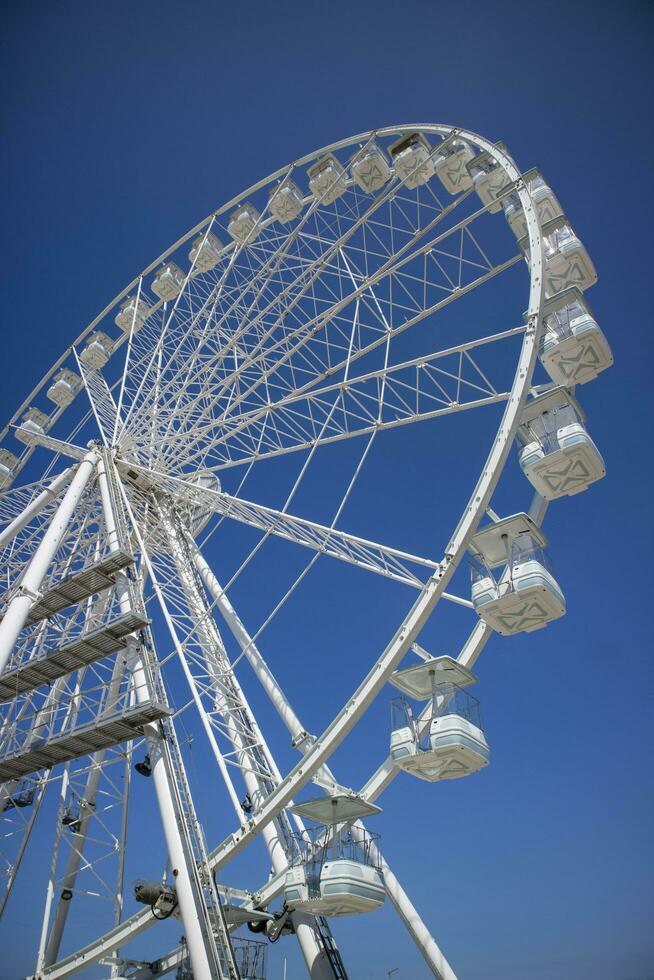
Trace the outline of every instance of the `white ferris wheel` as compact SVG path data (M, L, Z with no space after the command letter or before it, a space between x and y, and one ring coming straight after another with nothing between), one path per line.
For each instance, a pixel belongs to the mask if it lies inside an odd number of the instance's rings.
M473 668L489 637L539 629L565 613L564 595L549 565L542 525L548 501L583 490L605 473L574 391L613 363L609 346L584 297L597 278L589 256L538 170L521 173L504 145L447 125L390 127L343 140L284 167L220 208L145 269L73 342L2 430L0 515L3 587L0 629L0 911L12 915L11 893L37 839L52 853L42 909L34 909L35 977L58 980L75 974L133 978L264 978L268 944L298 942L308 975L317 980L349 975L332 933L333 918L392 906L435 977L455 975L396 875L378 839L382 795L395 778L443 781L472 774L488 765L489 749L475 697ZM316 673L325 667L293 649L294 602L323 624L338 609L339 589L354 597L348 608L370 626L370 642L342 652L356 677L315 731ZM371 461L389 446L442 466L430 514L408 507L386 519L362 520L382 489L365 480ZM340 782L334 755L378 702L393 705L383 745L367 743L368 778L362 786ZM218 802L199 817L194 758L204 759L201 782ZM229 879L243 853L258 856L260 877ZM239 599L252 592L260 596L258 621L248 621ZM519 494L507 514L499 502L509 473ZM447 636L447 655L425 640ZM285 752L270 748L283 729ZM285 691L303 692L293 705Z

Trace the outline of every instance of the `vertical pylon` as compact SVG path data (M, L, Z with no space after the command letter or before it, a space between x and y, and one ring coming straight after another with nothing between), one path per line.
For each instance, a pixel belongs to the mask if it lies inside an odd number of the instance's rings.
M88 453L80 463L75 474L40 543L22 578L20 585L8 606L0 625L0 674L10 657L17 639L27 620L30 611L37 599L40 587L51 563L62 542L70 521L82 495L94 471L98 456L94 449Z
M199 548L188 532L186 538L192 563L200 575L207 589L257 676L271 701L292 737L293 741L300 749L311 741L300 719L291 706L284 692L247 631ZM382 867L387 894L409 934L434 975L442 980L456 980L455 975L442 952L388 864L372 844ZM331 774L328 769L325 775L328 779Z
M231 668L224 645L194 568L187 544L185 531L178 514L160 499L158 509L178 576L206 658L208 672L215 686L215 707L225 720L228 735L239 758L246 790L256 809L279 782L279 773L250 706ZM319 923L314 917L300 913L292 913L291 918L311 980L338 980L346 975L327 922ZM275 873L280 874L287 870L292 845L291 832L285 812L276 821L263 828L262 833Z
M172 724L169 722L165 740L156 722L143 726L152 768L152 776L158 803L194 977L198 980L239 979L228 933L217 896L214 910L208 909L206 896L215 890L188 787ZM118 479L115 469L108 473L109 460L106 454L98 466L98 478L110 548L118 549L119 541L115 498L110 479ZM149 700L149 683L137 637L131 636L128 643L128 658L133 664L133 687L137 703ZM122 608L129 612L130 594L124 572L117 581ZM215 912L213 922L209 911Z

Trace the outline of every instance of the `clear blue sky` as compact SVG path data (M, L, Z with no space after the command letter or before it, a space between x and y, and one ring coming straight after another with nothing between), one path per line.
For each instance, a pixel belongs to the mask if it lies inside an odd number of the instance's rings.
M506 142L519 165L543 170L592 255L600 277L589 298L614 350L616 365L581 395L609 473L601 485L552 509L546 528L569 602L567 619L539 633L507 642L495 637L479 664L480 690L494 763L481 776L435 787L400 777L382 801L384 848L461 978L480 980L651 980L654 976L652 822L651 511L652 319L651 315L652 71L654 8L651 2L439 4L418 0L318 4L189 2L4 3L0 60L4 92L1 200L3 307L0 403L6 418L63 349L121 287L189 226L256 179L314 148L361 130L410 121L450 122ZM388 911L335 925L353 978L382 977L392 965L407 979L428 975ZM330 653L300 661L295 680L278 647L275 663L316 729L327 722L371 661L343 652L347 632L329 622L335 661L316 685L314 672ZM45 834L1 934L0 978L14 978L31 970L50 846ZM405 485L428 487L439 476L432 461L405 458L399 437L376 464L402 499ZM338 756L354 786L386 752L384 742L365 748L388 725L385 705L365 723L355 748ZM317 624L299 617L297 631L310 647ZM268 606L252 599L244 611L257 623ZM396 533L392 508L385 513L389 541ZM301 976L291 944L285 941L294 976ZM356 627L357 650L366 636L366 624ZM280 943L270 975L280 976Z

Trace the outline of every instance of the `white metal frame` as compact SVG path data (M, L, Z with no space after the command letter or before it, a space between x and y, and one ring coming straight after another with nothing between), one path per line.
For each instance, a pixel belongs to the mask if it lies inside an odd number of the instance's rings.
M193 972L198 979L234 975L227 929L212 928L207 907L220 918L220 900L211 875L262 834L276 874L250 901L266 905L280 893L289 857L284 835L293 798L311 779L332 790L339 787L328 760L380 693L442 597L469 607L470 602L446 591L496 487L514 439L536 361L543 305L543 248L537 216L521 174L505 151L475 134L443 125L389 128L336 143L255 185L202 222L148 267L85 330L14 415L4 436L71 354L75 357L103 443L92 447L72 471L64 471L27 502L0 533L0 550L17 538L24 551L33 546L33 555L18 579L0 625L0 671L9 660L91 478L97 476L109 551L117 550L116 507L122 508L141 558L240 826L207 854L170 721L167 739L159 722L147 725L144 732ZM319 258L297 266L297 280L280 288L291 308L304 300L320 275L338 266L340 283L350 280L350 293L286 333L283 344L275 338L267 292L303 234L308 242L321 200L306 198L304 215L276 247L274 221L264 210L257 224L272 237L257 239L261 264L253 274L259 293L245 311L231 275L249 260L249 242L227 246L225 264L205 285L192 264L174 304L153 303L152 321L119 337L114 350L127 343L122 374L113 385L83 367L78 355L84 341L135 287L137 304L150 273L200 231L206 234L239 203L325 153L360 143L362 152L377 139L416 130L441 138L434 151L459 138L469 142L503 168L508 189L519 196L528 230L530 290L525 324L392 366L388 358L391 340L522 260L518 255L502 261L488 259L469 229L490 209L481 207L443 231L439 228L469 192L445 207L426 201L432 214L374 274L358 267L348 249L368 219L402 192L393 180L361 215L347 214L330 241L313 235ZM227 596L231 582L222 589L181 514L195 511L220 515L309 548L319 555L335 557L419 590L417 598L379 657L326 729L315 738L306 731L258 649ZM312 456L321 445L355 436L374 438L383 429L503 402L505 411L478 481L440 560L425 559L291 514L287 508ZM267 457L302 450L310 453L284 508L275 510L225 492L196 485L167 468L183 444L182 465L218 473ZM68 908L59 901L52 930L48 930L54 895L49 887L38 968L39 977L64 977L120 948L151 924L146 910L121 923L122 885L113 929L79 953L57 960ZM211 611L216 606L303 757L282 777L230 663ZM381 858L388 896L434 975L449 980L455 975L385 860ZM327 926L295 913L296 932L310 974L324 980L343 975ZM415 260L435 262L445 295L426 297L435 287L425 274L424 303L409 299L404 319L395 323L383 293L394 276L400 283ZM521 336L521 347L510 388L497 389L474 358L482 347ZM329 367L322 367L311 345L324 329L340 330L339 317L348 304L354 312L348 331L331 343ZM148 697L139 636L128 637L126 658L137 700ZM311 362L312 380L292 389L277 382L296 356ZM397 772L387 759L361 790L363 799L376 800ZM479 622L458 657L465 666L473 665L491 631ZM237 766L255 809L245 821L230 769ZM351 375L352 364L378 349L384 354L383 368ZM230 316L248 314L247 329L260 332L247 357L241 351L247 327L230 329ZM122 612L132 610L126 573L118 572L115 591ZM77 849L71 853L66 882L75 882L87 828L84 820ZM104 757L100 751L88 773L86 799L96 794ZM188 365L185 375L163 358L164 339L178 347L174 356ZM171 574L188 623L185 633L171 604ZM80 459L76 445L48 438L40 444ZM205 383L213 371L221 379L203 394L193 393L191 382ZM64 491L39 540L41 514ZM150 451L144 456L137 437L149 427ZM162 419L156 443L148 417ZM450 259L459 266L456 280L445 270ZM39 441L20 456L25 467ZM532 508L540 521L545 509L537 499ZM365 315L369 339L360 340ZM471 240L479 254L465 254ZM458 255L447 251L457 239ZM232 746L226 751L216 732Z

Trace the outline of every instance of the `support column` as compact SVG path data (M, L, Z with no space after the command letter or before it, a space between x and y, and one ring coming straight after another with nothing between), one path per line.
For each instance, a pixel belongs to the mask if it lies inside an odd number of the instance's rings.
M208 920L206 907L199 908L196 902L196 890L192 879L197 869L189 867L192 857L185 846L180 828L183 820L164 741L156 723L149 723L143 728L151 763L153 780L169 857L174 877L181 918L195 980L215 980L223 975L217 959L213 937L206 927ZM111 550L117 550L119 543L112 498L105 461L101 460L98 467L99 483L107 532ZM150 699L143 666L137 658L133 671L134 689L137 702L142 703ZM130 601L126 577L122 572L124 587L120 598L121 610L130 611ZM136 638L129 637L128 647L137 645Z
M74 512L94 470L98 456L95 451L90 451L79 465L76 473L48 527L24 575L16 593L10 602L0 625L0 674L10 657L18 637L25 624L31 609L37 600L40 587L51 563L60 546Z
M70 467L63 471L33 500L27 506L0 534L0 548L4 548L32 519L40 513L50 500L54 498L62 487L69 483L73 476L73 472Z
M212 633L216 634L214 642L222 654L222 642L210 610L206 608L204 596L195 595L197 586L191 569L185 564L184 555L188 555L188 548L181 549L178 537L185 535L178 523L170 517L165 508L160 508L163 523L169 539L176 568L189 603L202 602L202 608L197 610L196 617L205 635L201 637L207 645L212 645ZM293 911L291 917L309 975L314 980L334 980L335 976L318 929L315 917ZM254 772L249 770L257 768L256 762L249 761L247 746L241 737L235 724L230 725L228 716L226 720L232 743L242 758L242 773L246 789L256 809L263 800L261 785ZM289 865L288 858L274 825L270 822L261 832L269 853L274 872L278 874L285 872ZM245 714L249 717L252 712L236 679L232 674L234 694L242 705ZM262 741L262 748L265 758L271 758L270 752L258 730L257 733ZM278 782L277 771L271 773L271 780L275 786ZM268 671L271 686L277 683ZM289 709L289 724L295 716ZM195 551L191 550L192 556L195 562Z
M401 920L434 976L440 980L457 980L454 972L398 880L372 840L370 844L371 857L381 866L386 892ZM359 830L363 830L363 823L357 822L352 829L355 836Z
M286 697L281 687L245 628L213 572L200 551L191 535L187 533L186 537L195 566L216 605L279 715L291 735L294 744L299 745L307 733Z
M281 718L289 731L296 745L306 732L300 720L293 710L280 686L228 599L216 577L189 533L187 538L195 566L208 590ZM409 934L435 976L443 980L456 980L455 975L403 888L387 863L375 848L375 855L382 867L387 894Z

